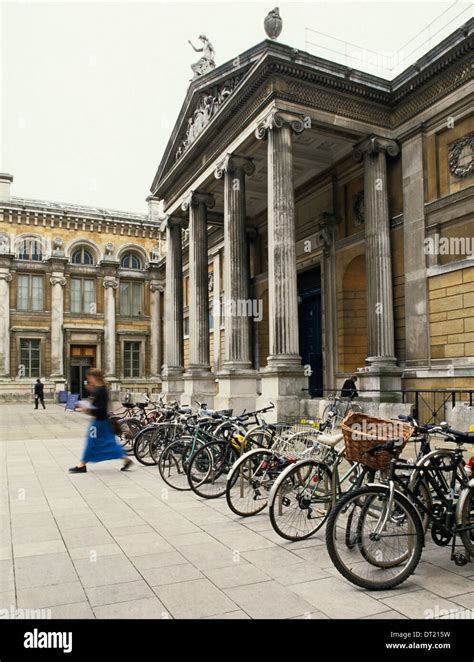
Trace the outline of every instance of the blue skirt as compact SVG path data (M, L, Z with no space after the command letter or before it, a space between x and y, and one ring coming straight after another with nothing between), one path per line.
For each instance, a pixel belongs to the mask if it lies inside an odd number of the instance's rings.
M83 463L92 462L99 462L112 459L119 459L127 456L123 448L118 444L109 420L100 420L94 419L91 423L87 431L86 444L82 459Z

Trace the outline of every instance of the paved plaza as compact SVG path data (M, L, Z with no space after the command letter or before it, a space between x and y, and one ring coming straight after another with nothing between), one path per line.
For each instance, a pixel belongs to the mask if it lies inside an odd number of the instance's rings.
M311 539L297 543L286 542L273 532L267 512L241 520L227 508L225 499L203 500L191 493L169 490L160 478L156 467L137 466L132 472L119 472L119 460L90 466L87 475L71 475L66 471L80 459L87 420L82 413L66 412L58 404L35 412L30 405L4 405L0 405L1 429L0 454L0 614L12 613L14 609L44 609L45 617L60 618L316 618L423 618L430 609L435 616L443 609L456 610L474 609L474 566L458 568L449 560L450 548L438 548L429 540L416 573L397 590L367 593L345 582L333 568L324 545L324 530Z

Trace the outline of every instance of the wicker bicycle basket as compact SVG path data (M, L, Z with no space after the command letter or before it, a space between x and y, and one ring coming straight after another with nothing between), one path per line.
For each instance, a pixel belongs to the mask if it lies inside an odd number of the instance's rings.
M359 412L352 412L341 422L341 428L344 436L345 450L345 456L349 460L363 464L375 470L387 468L392 458L399 456L409 438L413 432L413 426L398 420L394 421L375 417ZM394 440L397 444L394 454L381 450L372 455L367 452L375 446Z

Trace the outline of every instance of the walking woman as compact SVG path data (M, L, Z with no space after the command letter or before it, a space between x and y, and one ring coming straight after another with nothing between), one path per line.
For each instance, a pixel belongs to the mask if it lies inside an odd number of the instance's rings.
M87 387L91 394L90 405L82 404L78 406L94 417L88 429L85 448L81 462L76 466L69 469L69 473L87 473L87 463L123 458L125 460L121 470L128 470L132 464L132 460L128 458L122 447L117 443L111 423L108 417L108 392L102 372L97 369L92 369L87 372Z

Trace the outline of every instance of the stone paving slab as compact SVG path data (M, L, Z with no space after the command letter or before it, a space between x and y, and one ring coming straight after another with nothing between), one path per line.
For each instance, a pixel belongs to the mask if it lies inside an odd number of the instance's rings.
M67 413L57 404L35 412L30 405L1 405L0 415L0 609L18 608L47 609L53 618L223 618L227 619L296 618L376 618L386 619L423 618L427 609L474 609L474 572L470 566L460 568L449 562L449 548L437 548L429 540L416 573L394 591L361 591L342 578L332 565L324 543L324 528L308 540L292 543L279 537L273 530L266 510L251 518L239 518L229 510L224 499L202 500L190 491L176 492L163 483L156 468L137 465L133 471L122 473L119 460L90 466L87 475L70 475L67 470L81 457L87 419L82 413Z

